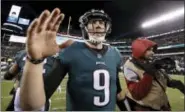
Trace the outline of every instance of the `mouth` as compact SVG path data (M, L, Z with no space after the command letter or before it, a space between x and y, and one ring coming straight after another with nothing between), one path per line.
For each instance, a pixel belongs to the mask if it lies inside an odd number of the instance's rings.
M87 32L90 34L90 35L96 37L94 38L98 38L106 35L106 33L104 29L100 27L96 27L95 29L92 29Z
M99 28L98 28L93 32L91 33L94 35L102 35L106 33L103 29Z
M105 32L95 32L91 33L93 36L100 37L105 35Z

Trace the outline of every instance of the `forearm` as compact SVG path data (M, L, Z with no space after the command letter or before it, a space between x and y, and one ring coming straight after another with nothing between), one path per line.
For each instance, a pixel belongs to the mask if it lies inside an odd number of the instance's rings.
M45 88L46 100L50 99L50 98L58 87L65 76L66 74L68 69L66 68L68 67L64 67L66 66L61 64L59 59L56 59L52 67L52 69L48 75L46 76L48 77L44 77L44 84Z
M173 88L180 90L184 95L185 93L185 86L182 82L178 80L173 79L171 80L167 83L168 87Z
M45 103L45 95L43 79L42 73L43 67L43 63L39 64L33 64L28 61L26 61L25 64L23 74L21 87L20 92L21 108L24 110L37 110L43 107Z

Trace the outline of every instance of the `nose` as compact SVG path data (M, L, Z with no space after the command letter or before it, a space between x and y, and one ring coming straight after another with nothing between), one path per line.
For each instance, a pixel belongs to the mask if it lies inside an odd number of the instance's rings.
M102 23L103 22L99 20L95 20L94 23L96 25L101 25Z
M152 49L151 51L151 55L153 56L154 55L154 51Z
M98 26L99 24L100 26L100 22L99 21L95 21L94 24Z

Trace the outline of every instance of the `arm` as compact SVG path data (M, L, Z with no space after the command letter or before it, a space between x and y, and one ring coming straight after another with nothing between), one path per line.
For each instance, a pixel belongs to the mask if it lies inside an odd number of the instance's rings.
M39 17L33 20L29 27L28 27L26 36L27 38L26 45L26 49L28 56L32 59L37 60L42 59L46 57L51 56L55 54L59 51L59 48L56 42L56 35L58 30L61 23L64 18L64 14L62 14L58 8L55 8L51 13L47 10L43 11ZM37 110L43 107L45 103L46 99L44 87L43 77L42 73L43 67L43 63L35 64L32 63L27 60L26 60L23 72L22 83L20 91L20 100L21 104L20 105L23 110Z
M138 78L137 74L129 69L125 68L124 69L124 73L128 88L134 99L139 100L140 100L146 96L149 92L152 86L152 83L153 77L144 73L144 77L142 79L138 79Z
M20 71L20 68L19 68L17 63L16 63L12 65L9 70L5 73L4 78L4 79L8 80L12 80Z
M66 76L68 69L63 63L62 65L59 59L56 59L55 64L54 62L53 68L49 74L45 77L44 78L44 87L46 98L47 101L52 95L58 87L65 76Z
M117 73L117 77L116 81L118 82L116 82L117 88L117 96L116 103L118 107L121 111L131 111L130 107L128 103L125 103L126 101L125 97L126 99L124 91L122 90L119 76L119 72L121 71L121 67L122 63L121 58L120 59L118 62ZM119 57L122 57L120 55L119 53Z
M43 107L43 106L45 103L45 94L43 80L42 72L43 68L43 63L37 64L33 64L27 60L26 60L23 72L22 83L20 91L20 96L21 108L24 110L38 110Z
M165 71L159 70L159 72L163 74L163 75L167 80L167 86L171 88L178 89L180 91L184 94L185 94L185 85L179 80L172 79Z
M42 66L41 64L37 65L27 65L27 67L32 67L32 69L27 69L25 65L25 73L27 73L23 75L23 83L21 89L21 99L22 97L21 104L22 102L21 107L25 110L37 110L43 107L44 104L45 106L45 101L49 99L55 91L67 72L67 69L61 64L59 59L56 59L53 65L52 69L48 75L43 79L42 72ZM30 72L33 71L35 71L36 72ZM31 64L30 61L29 64ZM31 71L27 71L29 70ZM33 70L34 69L36 70ZM36 71L37 70L37 73ZM29 91L30 90L32 91ZM27 92L28 91L30 92Z
M167 84L168 87L177 89L183 93L184 95L185 93L185 86L181 81L173 79L172 79L168 81Z
M117 78L117 100L116 101L117 105L121 111L128 111L129 110L126 106L124 100L125 102L125 95L122 90L121 86L118 72L117 73L118 77Z

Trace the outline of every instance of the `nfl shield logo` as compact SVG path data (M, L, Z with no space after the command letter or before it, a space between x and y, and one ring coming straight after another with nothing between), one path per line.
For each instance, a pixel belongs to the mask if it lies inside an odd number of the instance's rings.
M101 54L97 54L97 57L100 58L102 57Z

